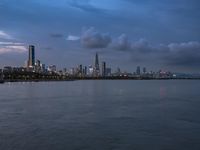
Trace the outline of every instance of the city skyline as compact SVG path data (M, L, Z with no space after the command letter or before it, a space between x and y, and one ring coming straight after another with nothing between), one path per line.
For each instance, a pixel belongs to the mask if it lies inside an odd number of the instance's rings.
M2 77L2 82L7 81L13 82L16 81L33 81L56 80L61 81L78 79L82 80L101 79L99 80L106 79L119 79L117 80L124 79L130 79L134 80L139 79L139 80L144 79L155 79L153 80L160 79L195 79L200 78L198 74L182 74L173 73L169 71L160 70L158 71L147 71L146 67L145 67L141 70L140 66L137 66L136 71L134 72L125 71L121 71L120 67L119 67L115 70L114 71L112 67L107 67L107 63L106 62L99 59L99 56L97 51L95 55L93 65L86 66L83 64L79 64L75 66L68 68L66 68L58 69L56 65L55 64L47 65L37 58L35 52L36 52L35 47L34 45L29 45L28 56L27 60L25 62L24 66L17 67L13 66L5 66L1 69L0 70ZM101 66L100 64L101 61Z
M129 0L124 1L120 0L100 1L95 0L81 1L61 0L58 2L54 0L50 2L46 0L35 0L28 1L22 0L18 1L14 0L0 1L0 62L1 68L6 65L15 66L21 66L27 58L28 45L35 45L39 59L48 64L56 64L59 68L70 67L79 64L91 65L91 59L97 51L101 56L102 60L109 63L110 67L115 68L119 67L123 70L134 72L138 66L144 66L153 70L157 70L162 69L177 72L190 72L199 73L200 59L200 39L199 32L200 23L198 19L200 15L198 10L200 6L199 1L195 0L188 1L184 0L177 0L171 1L163 0L159 1L151 0L148 1L144 0L139 1Z
M51 73L52 72L60 74L60 72L62 72L61 74L76 76L85 76L100 77L113 76L118 76L129 75L127 76L134 75L141 75L159 73L172 73L168 70L151 70L147 71L145 66L144 68L143 66L143 71L140 70L140 66L137 66L136 70L132 72L128 70L123 70L122 72L119 65L117 68L111 68L109 63L109 67L106 66L108 66L106 62L104 60L100 60L98 52L96 52L94 58L93 62L90 63L90 65L80 64L73 64L75 65L68 67L70 68L63 67L65 68L57 68L57 64L47 64L41 60L40 61L36 55L37 50L36 50L34 45L30 45L29 44L28 49L27 59L25 60L25 64L24 64L20 66L12 66L6 65L1 69L8 71L18 70L18 71L22 72L26 71L34 73L34 72L39 73Z

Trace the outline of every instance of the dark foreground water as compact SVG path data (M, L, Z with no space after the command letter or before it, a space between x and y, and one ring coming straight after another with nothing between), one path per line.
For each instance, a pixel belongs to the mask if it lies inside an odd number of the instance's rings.
M8 83L0 85L0 150L200 150L200 81L178 80L180 81L85 81L63 82L19 83Z

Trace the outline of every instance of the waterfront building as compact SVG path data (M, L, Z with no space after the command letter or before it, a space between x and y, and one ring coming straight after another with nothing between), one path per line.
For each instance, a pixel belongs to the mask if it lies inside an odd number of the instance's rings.
M45 64L40 64L41 71L44 73L45 72L46 72Z
M78 72L78 73L81 77L83 73L83 66L81 65L79 65Z
M143 74L146 74L147 71L145 66L143 69Z
M102 77L105 77L106 75L106 62L102 62Z
M12 72L13 68L10 66L4 66L3 71L4 72Z
M91 76L94 74L94 68L90 65L88 69L90 77Z
M67 73L67 68L63 68L63 72L66 73Z
M34 68L35 72L40 72L41 70L41 64L40 60L36 60Z
M112 75L111 68L106 68L106 76L111 76Z
M75 68L70 68L69 73L70 75L74 76L75 74Z
M87 76L87 67L86 65L83 69L83 75L86 76Z
M50 72L56 72L56 65L52 65L48 66L47 70Z
M137 66L136 73L138 75L140 75L141 74L140 67L141 66Z
M27 68L29 67L29 61L27 59L24 63L24 67Z
M35 63L35 47L32 45L30 45L29 48L29 54L28 63L28 67L34 67Z
M99 62L98 53L96 53L95 58L94 72L94 76L96 76L96 77L100 75L100 71Z
M41 64L40 60L36 60L35 65L35 66L40 67L40 63Z
M121 69L118 67L115 74L116 76L120 76L121 74Z

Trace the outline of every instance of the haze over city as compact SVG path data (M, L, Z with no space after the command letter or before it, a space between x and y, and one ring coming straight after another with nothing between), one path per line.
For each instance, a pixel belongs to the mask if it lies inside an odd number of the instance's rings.
M122 70L135 71L137 66L144 66L153 70L161 69L179 72L192 72L199 73L200 59L200 20L200 2L197 0L140 0L109 0L109 2L105 0L97 1L99 0L50 0L1 0L0 5L0 68L6 65L17 66L23 66L24 62L27 58L28 47L31 43L36 46L36 54L37 58L43 61L47 64L55 64L59 67L70 67L79 64L91 65L92 59L97 51L100 55L100 59L105 61L113 68L120 67Z

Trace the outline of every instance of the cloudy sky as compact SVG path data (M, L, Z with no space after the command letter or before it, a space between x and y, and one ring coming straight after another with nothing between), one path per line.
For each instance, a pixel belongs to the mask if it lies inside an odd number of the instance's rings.
M93 64L95 51L99 53L100 61L106 61L108 65L114 69L118 67L122 70L135 71L137 65L147 67L148 71L161 69L179 72L200 72L200 0L0 0L0 67L5 65L22 66L27 58L28 55L27 50L29 44L34 44L36 47L36 57L46 64L55 64L59 67L72 67L78 64L88 65Z

